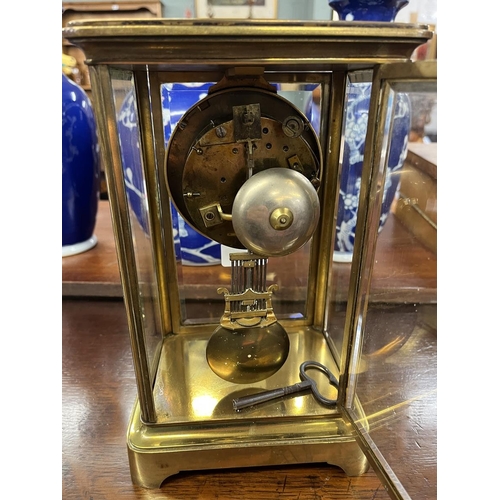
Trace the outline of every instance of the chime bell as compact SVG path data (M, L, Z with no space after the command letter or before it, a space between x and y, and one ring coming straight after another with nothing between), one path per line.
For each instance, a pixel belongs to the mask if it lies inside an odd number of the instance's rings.
M244 183L236 195L233 206L232 219L234 230L239 239L247 249L259 255L266 256L284 256L297 250L305 244L311 237L318 223L320 210L319 198L313 185L301 174L291 169L283 168L271 168L254 175Z

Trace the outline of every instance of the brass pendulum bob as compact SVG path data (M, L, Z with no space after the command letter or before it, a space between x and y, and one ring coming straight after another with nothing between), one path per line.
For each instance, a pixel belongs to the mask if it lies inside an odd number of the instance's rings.
M271 295L277 289L277 285L272 285L265 289L267 259L247 253L230 255L232 267L232 289L230 293L226 288L219 288L218 292L225 295L225 310L220 323L209 340L206 352L208 364L217 375L230 382L242 384L253 383L266 379L277 371L286 361L289 350L289 341L287 333L275 317L271 301Z

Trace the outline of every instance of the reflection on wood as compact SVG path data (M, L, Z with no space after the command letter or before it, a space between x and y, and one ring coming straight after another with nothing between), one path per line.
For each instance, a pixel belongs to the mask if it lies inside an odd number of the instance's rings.
M372 305L367 316L360 377L357 386L357 393L364 411L367 416L371 437L409 494L413 499L426 498L436 498L437 492L437 339L436 322L437 310L435 305L412 305L386 308Z

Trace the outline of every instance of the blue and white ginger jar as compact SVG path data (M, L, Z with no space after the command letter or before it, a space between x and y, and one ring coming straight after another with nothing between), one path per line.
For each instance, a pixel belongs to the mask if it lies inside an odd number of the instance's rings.
M345 121L343 165L341 175L337 222L334 250L334 260L341 262L350 262L352 259L359 201L359 197L370 101L371 83L357 83L350 86L348 90ZM383 193L381 212L379 223L379 232L381 231L390 213L391 206L398 193L401 172L407 153L410 128L410 102L406 94L396 94L395 110L387 168Z
M349 83L347 88L344 133L344 150L343 155L333 260L339 262L352 262L360 188L371 93L372 83ZM390 213L391 206L398 194L401 170L407 154L411 121L410 101L407 95L399 93L396 96L395 110L383 197L379 227L380 233ZM329 4L338 14L341 21L369 21L392 22L400 10L408 4L408 0L329 0ZM319 133L319 108L311 98L308 103L306 113L317 133Z
M137 111L134 93L130 92L126 97L120 110L118 124L126 189L132 209L142 229L149 235L149 229L147 217L147 207L140 149L140 139L137 124ZM198 266L220 264L221 260L221 248L220 244L204 236L190 226L182 217L171 202L171 210L176 258L185 265ZM164 133L166 146L177 123L187 110L206 95L211 83L194 84L168 84L162 85L161 93Z

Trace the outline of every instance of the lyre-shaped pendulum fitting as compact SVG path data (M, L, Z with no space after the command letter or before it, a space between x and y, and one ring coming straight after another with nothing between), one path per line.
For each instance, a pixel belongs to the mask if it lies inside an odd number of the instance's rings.
M218 288L218 293L224 294L225 308L218 327L214 332L207 345L207 361L213 371L223 379L236 383L252 383L265 379L277 371L285 363L289 349L289 340L286 332L276 319L272 304L272 294L279 288L274 284L266 288L267 258L248 253L230 254L231 266L231 291L223 287Z

